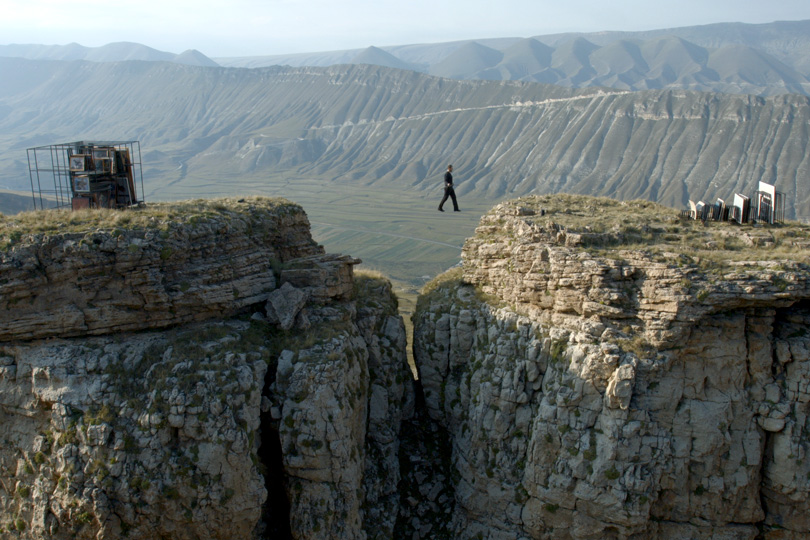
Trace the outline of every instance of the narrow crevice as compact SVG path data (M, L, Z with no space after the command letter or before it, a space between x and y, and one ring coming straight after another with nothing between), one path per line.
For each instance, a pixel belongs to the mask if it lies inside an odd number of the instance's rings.
M292 535L290 527L290 506L285 487L282 450L279 433L269 412L262 413L261 422L261 444L258 450L258 456L262 467L266 490L268 495L263 509L261 538L276 540L292 540Z
M394 538L453 538L451 530L451 518L455 505L455 485L451 460L452 446L447 432L429 417L421 384L418 380L414 382L415 398L415 411L413 417L402 422L400 433L400 445L399 456L401 479L398 488L400 499L400 507L394 531Z
M267 493L267 498L264 504L261 522L257 531L259 540L293 540L290 524L290 503L287 495L282 448L279 432L279 425L278 420L273 418L272 408L262 406L259 435L260 439L260 445L257 453ZM276 362L270 362L264 384L262 401L272 400L270 395L276 376Z

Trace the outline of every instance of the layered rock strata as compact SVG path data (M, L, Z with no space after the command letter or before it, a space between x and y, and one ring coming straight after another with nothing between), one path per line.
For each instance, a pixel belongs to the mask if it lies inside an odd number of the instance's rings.
M279 435L289 498L292 536L301 539L333 539L392 538L399 502L399 429L402 419L409 417L414 406L410 371L404 356L406 347L403 323L396 310L396 300L387 282L362 276L357 279L361 292L356 303L312 310L301 321L309 325L306 333L287 336L268 392L270 412Z
M415 319L414 352L430 417L449 433L451 473L446 486L453 491L451 530L456 538L808 538L810 494L810 273L804 252L807 232L803 227L745 228L681 221L676 213L648 203L623 203L579 197L531 198L501 204L487 215L463 250L463 267L442 276L422 298ZM620 209L613 227L601 227L600 215Z
M0 415L4 442L0 464L2 530L17 532L22 538L155 538L249 538L258 521L267 492L254 460L259 442L259 411L264 377L267 370L266 349L238 350L233 343L245 342L251 323L217 321L175 331L5 344L0 349L0 361L3 365L0 380Z
M312 239L304 210L284 200L250 199L151 205L140 214L115 213L91 227L98 214L64 218L72 230L21 234L0 230L5 247L0 256L0 435L0 525L4 534L22 538L258 538L279 531L291 538L390 538L396 516L399 422L412 406L403 325L389 284L380 278L354 276L355 258L327 255Z
M130 218L125 215L105 225L58 234L21 232L13 247L0 253L0 312L7 314L0 321L0 341L104 334L166 327L230 314L263 301L277 285L279 272L289 261L307 257L324 257L324 250L312 240L306 215L298 206L284 201L270 203L266 200L246 199L230 207L213 203L188 204L149 214ZM68 228L70 217L64 216L56 228ZM144 223L136 228L127 224L142 217ZM132 209L134 213L150 211ZM18 231L6 232L10 237Z

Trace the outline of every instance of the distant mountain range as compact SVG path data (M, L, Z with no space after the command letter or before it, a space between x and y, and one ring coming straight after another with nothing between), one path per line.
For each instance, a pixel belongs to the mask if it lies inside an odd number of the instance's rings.
M188 65L256 68L278 65L323 67L342 64L368 64L420 72L455 79L514 80L545 83L578 88L598 86L627 90L676 89L732 93L745 93L765 96L789 93L810 94L810 21L784 21L765 24L726 23L638 32L571 33L518 38L485 39L433 44L420 44L298 54L210 59L195 49L179 54L163 52L135 43L115 43L95 48L78 45L0 45L0 56L36 59L106 62L134 60L175 62Z
M677 88L704 91L766 95L789 93L810 94L810 20L761 24L726 23L640 32L573 33L519 38L507 38L434 44L410 45L302 54L215 59L220 65L234 67L260 67L273 65L318 66L365 63L411 70L457 79L514 80L541 82L571 87L599 86L630 90Z
M219 65L200 52L192 49L179 54L170 53L157 50L141 44L128 42L109 43L100 47L85 47L76 43L65 45L0 45L0 57L14 57L38 60L82 60L96 62L114 62L134 60L147 61L160 61L173 62L188 65L213 67Z
M532 193L567 192L653 200L683 208L689 199L729 198L736 191L752 193L761 179L787 194L788 217L808 217L810 165L810 98L794 95L764 97L670 90L627 91L598 89L575 89L529 82L455 80L381 66L277 67L246 69L191 66L160 62L93 63L0 58L0 73L15 75L0 79L0 187L25 191L30 186L25 148L77 140L139 140L144 151L144 174L151 199L242 193L248 181L305 178L350 185L381 186L403 192L433 193L448 159L456 165L461 197L490 201ZM574 41L571 50L588 50L584 41Z

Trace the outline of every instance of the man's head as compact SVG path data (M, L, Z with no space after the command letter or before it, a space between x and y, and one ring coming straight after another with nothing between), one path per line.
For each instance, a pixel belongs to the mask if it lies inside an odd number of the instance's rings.
M453 168L453 166L452 165L448 165L447 170L451 172L452 172Z

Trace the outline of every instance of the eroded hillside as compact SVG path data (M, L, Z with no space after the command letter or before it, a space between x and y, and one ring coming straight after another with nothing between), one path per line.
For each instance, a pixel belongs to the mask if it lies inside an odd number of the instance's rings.
M567 192L652 200L678 208L692 200L730 198L737 191L750 195L760 180L770 183L786 194L788 218L802 217L810 196L802 182L810 169L807 152L810 117L809 98L793 94L769 98L671 90L628 91L602 88L574 89L544 84L500 81L460 81L369 65L304 68L274 67L251 69L193 67L165 63L125 62L111 64L43 62L0 57L0 69L18 74L17 83L0 89L0 173L16 190L30 187L24 147L72 141L81 132L95 139L120 140L122 126L139 135L148 169L146 177L147 201L236 193L287 194L301 181L315 179L322 184L374 187L413 200L435 190L448 163L455 164L459 195L488 202L521 195Z

